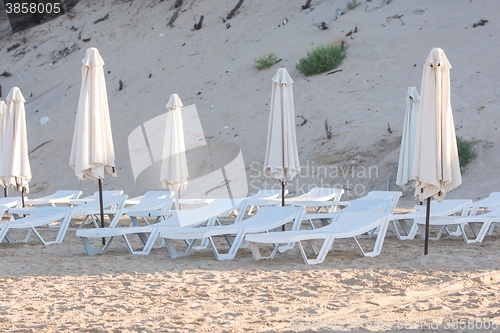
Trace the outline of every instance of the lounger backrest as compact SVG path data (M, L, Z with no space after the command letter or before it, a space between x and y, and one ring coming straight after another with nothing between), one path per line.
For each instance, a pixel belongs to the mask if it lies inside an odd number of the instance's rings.
M0 206L3 206L12 207L16 205L21 202L21 197L7 197L3 198L0 198Z
M242 229L253 229L252 232L266 231L280 226L282 225L283 220L293 221L297 218L301 220L303 215L306 211L304 207L291 207L287 206L283 207L277 207L273 206L271 207L263 207L259 209L255 215L241 222L231 225Z
M360 235L371 230L380 225L382 219L386 219L390 218L391 214L390 213L382 212L369 213L367 212L355 212L349 213L342 214L336 222L315 230L319 233L323 232L327 232L334 228L336 232L340 232L339 228L345 229L341 232L351 233L351 236L355 236Z
M381 199L377 200L363 199L364 200L358 199L354 199L350 205L343 209L338 212L368 212L387 211L393 201L390 199Z
M142 197L138 204L125 208L128 210L140 210L161 209L170 209L173 203L173 192L169 191L149 191Z
M216 217L230 211L237 210L242 210L246 209L248 199L216 199L210 204L196 209L188 210L171 211L172 218L178 221L181 227L198 225L207 221L212 218ZM238 214L238 216L234 223L239 222L244 214ZM170 218L160 223L168 225L171 223Z
M72 209L71 207L41 207L37 212L24 218L17 220L13 221L13 223L20 223L31 222L39 220L43 220L47 218L48 217L53 219L53 221L57 221L57 219L65 215L68 211Z
M123 193L123 190L108 190L106 191L102 191L103 196L120 195L124 194ZM85 199L89 200L94 199L99 197L99 191L97 191L92 194L92 195L81 199Z
M398 191L371 191L364 197L360 198L360 200L369 199L376 199L374 200L381 199L390 199L391 203L389 207L387 207L387 212L392 213L393 213L397 205L398 201L402 194L402 192Z
M112 207L116 207L116 209L120 209L124 207L125 202L128 197L127 195L113 195L109 196L103 196L103 208ZM100 200L94 200L82 205L74 207L73 216L87 215L91 211L98 209L100 209Z
M249 198L254 199L275 199L280 197L282 192L282 190L259 190L256 194L249 197ZM285 196L288 192L285 188Z
M477 211L481 208L483 208L492 211L500 207L500 192L492 192L487 198L477 201L472 204L471 209L470 215L472 216L477 214Z
M460 212L462 216L466 216L469 212L469 208L472 204L472 200L466 199L446 199L441 202L435 201L431 201L430 210L430 214L433 216L445 216L453 214ZM426 212L426 205L419 205L415 207L422 217Z
M343 189L337 188L321 188L317 187L306 193L299 196L286 199L292 201L305 201L303 202L312 201L326 201L328 200L339 201L344 191Z
M69 197L69 199L78 199L82 193L82 191L76 190L58 190L51 196L48 197L61 198Z
M500 208L497 208L487 213L480 215L482 217L487 217L500 218Z

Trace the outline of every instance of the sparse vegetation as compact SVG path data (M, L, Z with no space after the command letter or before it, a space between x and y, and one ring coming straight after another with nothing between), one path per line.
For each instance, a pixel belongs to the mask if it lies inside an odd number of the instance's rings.
M301 58L296 66L299 71L306 76L314 75L329 71L337 67L347 55L347 48L342 46L341 44L323 44L316 47L310 52L308 52L306 58Z
M281 60L277 58L277 57L274 53L270 53L266 55L258 58L259 59L254 60L255 62L254 68L258 70L263 70L269 68Z
M465 140L461 137L456 136L457 141L457 145L459 160L460 169L462 173L465 171L465 167L474 160L477 156L477 154L473 146L472 142Z
M332 128L333 127L329 126L328 119L325 119L325 127L326 135L328 139L331 139L332 135Z
M359 1L358 3L357 0L353 0L349 2L347 6L349 10L353 10L355 8L359 5L360 5Z

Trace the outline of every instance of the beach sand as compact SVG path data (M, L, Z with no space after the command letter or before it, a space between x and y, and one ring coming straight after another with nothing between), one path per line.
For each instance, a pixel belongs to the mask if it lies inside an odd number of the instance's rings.
M333 186L340 183L346 191L342 199L349 200L375 190L400 190L395 181L408 86L420 88L423 63L432 47L442 47L451 63L451 98L457 135L473 142L478 155L463 175L463 184L446 196L476 200L500 189L499 161L500 87L499 39L500 23L493 14L500 12L499 0L402 0L365 2L341 16L324 32L312 24L330 21L345 1L311 1L312 10L300 10L305 0L281 1L247 0L232 19L223 24L222 20L237 2L226 0L186 0L172 28L166 26L173 14L173 1L79 1L72 18L66 15L42 25L0 39L0 73L10 72L13 76L0 78L3 100L12 86L19 86L25 97L32 179L29 196L34 198L54 193L57 189L81 189L87 196L98 189L93 182L80 183L68 165L81 80L81 61L87 47L97 47L104 59L118 179L105 178L104 190L121 189L131 197L147 191L134 182L128 140L130 133L145 122L163 114L170 94L177 93L185 105L196 104L206 140L230 141L241 147L251 194L266 184L261 171L264 158L272 77L280 65L286 67L294 81L294 99L298 125L297 138L301 164L309 167L296 183L289 184L290 192L302 193L304 185ZM133 332L239 332L338 331L334 323L360 323L353 331L376 331L382 321L398 332L397 324L408 324L408 332L436 332L433 328L410 327L419 323L439 323L438 331L463 332L476 330L457 326L461 319L480 327L483 320L494 320L500 326L499 229L480 244L466 244L461 240L449 237L430 244L430 254L424 257L422 240L399 241L390 229L380 256L363 259L352 241L339 242L321 265L305 266L297 248L268 261L255 262L248 250L242 249L233 261L217 262L209 248L172 261L165 248L154 250L147 257L129 255L122 240L117 239L106 255L88 257L71 227L63 243L44 247L33 236L27 244L0 244L0 332ZM304 77L294 66L313 46L345 39L349 54L335 74ZM369 177L350 172L333 178L324 177L314 165L348 169L375 166L379 172ZM254 60L272 51L283 61L262 72L253 68ZM399 208L410 208L416 203L410 190L400 200ZM55 62L54 52L74 47L73 52ZM333 139L326 139L324 124L326 118L332 127ZM205 16L201 30L191 31L201 14ZM472 27L483 18L489 20L484 26ZM40 126L41 117L50 117L50 123ZM18 49L8 52L8 48L20 42ZM93 23L108 14L106 21ZM123 90L118 89L120 79L124 84Z
M382 322L386 331L430 332L434 326L422 330L416 325L438 325L440 332L456 332L477 331L460 329L453 320L469 321L480 327L485 320L500 323L500 273L498 269L499 233L498 228L480 244L465 244L461 238L446 237L430 244L428 256L423 256L423 242L419 237L411 241L398 241L391 227L380 255L374 258L363 258L352 240L339 240L321 265L305 265L297 247L273 259L254 262L250 250L240 249L234 261L216 261L211 248L193 252L190 256L171 260L165 248L155 249L146 257L130 255L122 239L116 239L105 255L87 256L72 226L63 243L43 247L34 236L27 244L0 244L2 267L0 282L2 290L0 297L0 330L4 332L56 331L115 332L238 332L341 331L339 324L351 323L351 331L381 331ZM405 329L397 329L398 325L407 325ZM56 231L44 231L47 235Z

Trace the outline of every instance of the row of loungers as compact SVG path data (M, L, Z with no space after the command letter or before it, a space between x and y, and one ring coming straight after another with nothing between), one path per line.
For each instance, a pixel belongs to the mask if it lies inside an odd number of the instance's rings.
M16 229L24 229L28 232L22 242L26 242L33 232L43 244L61 243L70 225L77 225L73 217L84 216L75 234L81 238L87 255L106 253L115 237L122 236L130 254L148 255L155 245L166 246L172 259L187 255L193 250L206 248L210 244L218 260L233 259L240 248L245 247L252 251L255 261L264 258L274 258L276 254L292 249L296 243L306 264L315 264L323 262L335 239L353 238L364 256L371 257L380 254L388 226L392 223L398 237L403 240L413 239L418 234L423 235L422 227L425 223L425 210L419 209L415 212L406 214L393 214L401 193L394 191L374 191L362 198L350 201L339 201L344 190L338 189L317 188L304 195L286 199L287 207L280 207L279 191L262 191L255 195L244 199L181 200L183 210L173 210L174 201L172 191L150 191L138 198L130 199L120 191L105 191L103 196L105 211L110 220L108 228L98 228L99 205L98 194L80 199L81 191L59 191L48 197L24 201L33 207L20 208L18 198L0 198L0 207L11 214L14 219L0 224L0 242L17 243L11 232ZM446 234L463 237L466 243L481 242L496 223L500 223L500 195L496 191L487 198L474 203L470 200L447 200L431 203L431 225L440 227L435 240ZM41 228L54 228L56 223L59 230L55 239L47 242L40 233ZM365 252L360 243L362 237L376 237L373 251ZM220 252L220 244L213 239L222 235L230 250L224 254ZM104 246L99 246L98 250L92 249L92 238L108 238ZM120 220L124 215L130 216L130 226L118 227ZM270 244L272 249L267 257L261 254L262 244ZM221 225L221 216L229 217L231 213L236 213L229 224ZM316 258L310 259L303 244L309 245ZM141 246L133 245L130 236L138 236ZM190 204L202 204L206 206L193 209L184 209ZM292 225L289 231L278 231L286 224ZM321 221L321 227L315 228L314 221ZM310 228L302 229L303 222L309 223ZM257 206L257 214L251 215ZM317 241L323 242L319 249ZM185 248L181 252L179 246Z

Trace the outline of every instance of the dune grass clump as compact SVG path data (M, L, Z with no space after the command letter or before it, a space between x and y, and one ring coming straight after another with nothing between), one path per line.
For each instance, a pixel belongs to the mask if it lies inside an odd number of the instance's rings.
M333 69L337 67L347 55L347 48L340 44L323 44L316 47L310 52L307 53L307 57L301 58L296 66L296 69L306 76L319 74Z
M457 144L457 145L459 160L460 169L462 173L465 171L465 167L474 160L477 156L477 154L473 146L472 142L465 140L461 137L456 136Z
M349 10L352 10L356 8L356 7L360 5L361 4L356 1L358 0L353 0L349 2L347 6Z
M278 62L280 61L274 53L269 53L268 55L262 56L255 60L254 59L255 64L254 67L258 70L263 70L269 68Z

